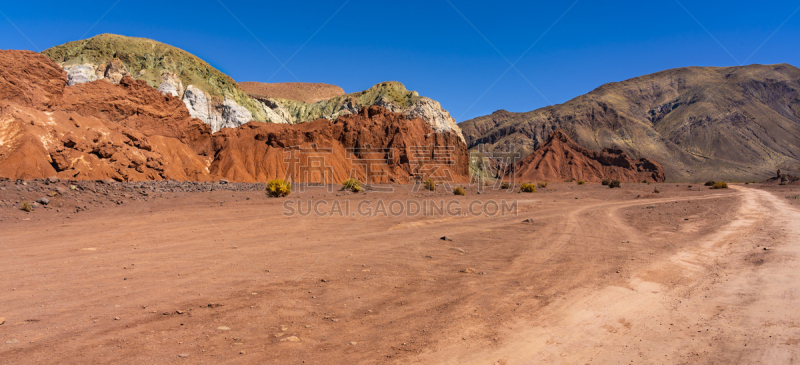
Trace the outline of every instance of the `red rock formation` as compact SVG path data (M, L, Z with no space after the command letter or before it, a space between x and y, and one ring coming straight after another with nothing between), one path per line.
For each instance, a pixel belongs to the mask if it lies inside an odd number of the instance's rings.
M372 106L362 109L359 114L341 117L334 121L322 119L311 122L292 125L252 122L235 129L224 129L214 135L215 159L211 167L212 173L232 180L245 182L264 181L287 176L287 160L293 155L284 148L296 146L307 150L295 152L301 166L305 161L304 154L323 162L332 182L338 183L347 179L354 169L359 180L366 182L366 170L367 159L373 161L372 168L386 172L381 176L372 175L370 183L407 183L415 174L415 167L421 163L431 164L431 150L443 158L437 163L438 169L432 175L444 180L447 173L456 182L468 181L469 164L465 145L455 133L436 133L420 118L410 120L401 114L390 112L382 107ZM295 179L306 180L296 175L304 169L294 169ZM311 179L316 183L322 179Z
M655 182L665 182L665 175L663 167L657 162L643 158L636 161L620 150L607 148L600 152L590 150L577 145L563 130L559 129L552 132L545 143L528 156L511 167L511 171L519 181L549 181L582 180L589 182L598 182L604 179L612 179L624 182L640 182L645 180Z
M184 180L206 181L223 177L233 181L256 182L285 177L291 152L284 151L284 147L317 148L325 160L323 166L328 173L330 183L339 183L349 177L354 168L358 178L365 182L367 160L373 161L372 167L385 174L372 177L371 182L407 182L415 173L415 155L439 158L439 171L433 176L443 176L445 168L455 182L467 181L468 163L466 146L454 132L436 133L421 119L410 119L376 106L362 110L360 114L343 117L335 121L322 120L294 125L283 125L252 122L235 129L225 129L212 137L209 126L198 119L191 118L183 102L175 97L162 94L145 83L124 76L118 86L103 80L66 87L66 74L46 57L32 52L0 51L0 177L29 179L52 177L87 180L112 178L119 181L134 180ZM293 168L294 181L306 181L305 177L297 175L301 168ZM364 152L368 147L377 152ZM415 151L414 146L427 147Z

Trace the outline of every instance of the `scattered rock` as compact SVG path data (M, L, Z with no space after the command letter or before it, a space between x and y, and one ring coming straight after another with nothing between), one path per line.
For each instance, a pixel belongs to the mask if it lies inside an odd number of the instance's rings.
M5 322L5 318L1 317L0 318L0 325L3 325Z
M530 224L534 223L534 220L533 219L527 219L522 222L524 223L532 223Z
M357 345L358 342L354 341L352 341L351 340L350 345Z
M441 240L446 241L453 241L453 239L446 236L444 236L440 238Z
M300 342L301 340L296 336L292 336L279 340L282 342Z
M460 270L461 273L466 273L471 274L476 272L475 269L469 268L464 269Z
M310 325L305 325L305 328L311 328L314 326Z
M211 303L206 306L209 308L216 308L224 305L216 303L215 303Z
M102 180L101 180L104 184L109 185L113 184L116 181L112 179L104 179Z
M466 251L460 248L456 248L454 247L449 249L455 251L462 253L466 253Z
M765 247L764 246L763 250L766 251L771 250L769 248Z
M20 342L16 339L11 339L11 340L4 342L7 344L16 344Z
M177 357L181 358L185 358L190 356L190 354L186 353L181 353L183 354L178 354Z
M217 327L217 330L221 330L226 331L232 330L229 327L225 326L224 326Z
M114 317L114 320L120 320L120 318L118 317Z
M274 337L278 338L282 337L285 333L278 333L274 334Z
M288 327L284 325L281 325L280 328L280 330L284 332L288 330Z
M36 202L43 205L48 205L50 201L48 198L41 198L36 201Z
M228 184L229 182L229 180L225 179L220 179L219 182L221 184Z

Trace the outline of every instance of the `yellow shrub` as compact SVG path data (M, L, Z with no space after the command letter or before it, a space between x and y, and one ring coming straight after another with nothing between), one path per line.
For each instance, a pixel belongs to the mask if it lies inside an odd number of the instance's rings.
M430 191L434 191L436 190L436 186L435 182L431 179L427 179L426 181L425 179L425 188Z
M453 191L454 195L460 195L464 196L466 195L466 191L463 187L459 186L455 188L454 189Z
M291 183L285 180L275 179L277 180L272 180L268 182L266 190L269 196L274 197L284 197L289 195L291 191Z
M548 182L538 182L537 185L540 188L547 188L548 184Z
M520 188L520 191L523 192L529 192L531 193L536 192L536 188L535 187L532 183L523 183Z
M343 190L350 190L353 192L357 193L363 190L361 184L357 179L351 178L343 182L342 187Z

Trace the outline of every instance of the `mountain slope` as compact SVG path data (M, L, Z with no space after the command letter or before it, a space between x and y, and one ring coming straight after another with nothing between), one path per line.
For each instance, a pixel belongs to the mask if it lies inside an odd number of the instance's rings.
M328 100L334 97L345 95L345 91L341 87L333 85L321 83L304 83L298 82L276 83L246 82L238 82L240 88L254 98L276 98L301 101L307 103L315 103L321 101Z
M566 129L579 145L590 149L619 148L635 158L645 157L662 163L670 180L700 181L709 179L726 180L762 180L773 175L778 168L795 173L800 170L800 69L787 64L734 67L692 67L668 70L615 83L607 84L565 103L522 113L502 111L460 123L468 144L473 149L484 148L489 151L518 146L526 156L545 140L551 131L560 128Z

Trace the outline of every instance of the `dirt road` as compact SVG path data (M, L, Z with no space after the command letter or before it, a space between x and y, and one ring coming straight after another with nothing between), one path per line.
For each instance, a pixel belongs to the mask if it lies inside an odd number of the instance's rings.
M594 184L580 186L563 183L529 194L469 191L468 197L412 192L403 185L394 194L344 194L310 190L292 198L351 202L405 199L419 201L459 198L463 208L470 200L517 200L518 216L354 217L283 216L283 201L252 192L163 193L124 204L67 214L49 209L28 213L0 208L0 318L0 358L17 363L44 362L89 363L249 363L303 364L388 363L452 364L623 363L794 363L800 342L800 281L797 258L800 214L783 196L799 193L791 188L773 191L740 186L723 191L669 184L650 185L633 183L613 190ZM61 203L64 208L90 198L65 195Z

